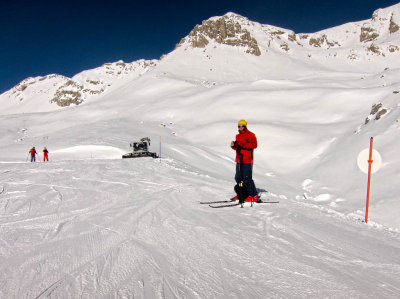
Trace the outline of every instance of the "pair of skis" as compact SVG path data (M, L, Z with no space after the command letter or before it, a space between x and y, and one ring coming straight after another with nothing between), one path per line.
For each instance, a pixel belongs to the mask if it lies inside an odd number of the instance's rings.
M200 204L207 204L212 208L216 208L233 207L241 205L243 205L237 201L236 202L234 198L229 199L231 200L212 201L204 202L200 202ZM260 202L253 202L256 203L262 204L267 203L279 203L279 201L262 201Z

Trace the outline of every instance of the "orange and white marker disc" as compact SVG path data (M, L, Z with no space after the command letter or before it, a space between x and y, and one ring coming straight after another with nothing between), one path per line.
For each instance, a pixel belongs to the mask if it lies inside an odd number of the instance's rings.
M358 166L362 172L367 173L368 173L368 169L369 165L368 161L369 159L369 153L370 149L366 148L360 152L358 156L357 161ZM382 161L381 156L377 150L373 149L372 152L372 161L373 161L371 165L371 173L374 173L378 171L382 164Z

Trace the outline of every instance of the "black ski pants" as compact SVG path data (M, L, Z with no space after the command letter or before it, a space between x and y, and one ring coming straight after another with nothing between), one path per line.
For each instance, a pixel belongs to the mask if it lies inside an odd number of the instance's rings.
M248 192L250 196L256 196L257 192L255 184L252 178L252 164L250 163L236 163L236 169L235 180L238 184L242 180L246 186Z

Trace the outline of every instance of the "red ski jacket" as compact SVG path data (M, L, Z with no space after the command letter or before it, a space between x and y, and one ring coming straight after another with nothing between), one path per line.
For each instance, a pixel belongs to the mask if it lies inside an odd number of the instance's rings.
M242 131L239 130L239 134L236 135L236 141L234 146L232 146L232 149L236 150L236 162L239 163L245 163L249 164L252 163L253 159L253 150L258 147L257 146L257 140L255 134L251 132L246 128Z
M34 149L32 149L28 152L30 152L31 156L35 156L33 155L37 154L36 150Z

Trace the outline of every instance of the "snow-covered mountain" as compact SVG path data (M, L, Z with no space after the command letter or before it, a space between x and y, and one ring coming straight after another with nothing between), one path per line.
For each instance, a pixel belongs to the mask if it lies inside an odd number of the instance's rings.
M346 58L352 60L360 59L370 61L367 57L373 55L389 56L399 52L398 44L400 35L399 27L400 21L400 13L398 4L388 8L375 11L370 20L350 23L318 32L307 34L303 33L297 34L293 31L269 25L264 25L251 21L244 17L233 13L228 13L224 16L212 18L195 27L188 37L182 39L178 46L188 46L206 49L219 44L244 48L244 52L258 56L268 56L268 51L282 52L299 59L303 57L316 58L332 58L334 62L337 58ZM329 64L330 60L321 62Z
M399 4L374 12L370 20L352 23L310 34L298 34L286 29L256 23L234 13L211 18L194 28L172 51L157 61L117 62L67 78L56 75L27 79L0 97L0 298L7 298L133 298L322 298L397 298L399 293L400 245L399 197L400 99L400 8ZM235 154L229 146L235 135L238 119L245 119L258 140L254 166L254 180L264 199L278 200L279 204L259 204L254 207L213 209L198 202L226 199L233 195ZM372 176L369 223L363 223L368 178L357 166L357 155L369 145L370 137L374 137L374 147L382 156L382 167ZM162 159L121 159L121 155L129 151L129 143L146 136L152 138L151 151L162 152ZM50 159L48 163L28 163L28 149L48 147Z
M84 71L70 78L54 74L42 77L28 78L0 96L0 101L4 107L0 113L45 111L72 105L78 105L89 99L94 99L102 96L104 92L118 86L127 79L132 80L153 69L164 72L187 76L195 67L197 71L194 80L211 86L219 83L250 81L260 79L285 79L294 78L311 73L318 69L359 72L375 70L384 64L393 68L399 67L400 62L400 5L396 5L373 12L372 19L342 25L315 33L296 33L290 30L254 22L234 13L228 13L221 17L213 17L196 26L188 35L182 39L173 52L166 55L160 61L154 60L149 61L141 60L130 63L119 62L107 63L96 69ZM246 69L239 69L238 65L243 65Z
M31 77L24 80L10 90L0 95L0 101L2 105L2 110L0 114L17 113L41 111L50 111L58 109L60 107L67 107L71 105L78 105L86 101L100 96L109 89L116 88L125 80L132 80L140 76L153 68L157 64L157 60L140 60L131 63L127 63L120 61L113 63L106 63L100 67L79 73L72 78L67 77L55 74L39 77Z

